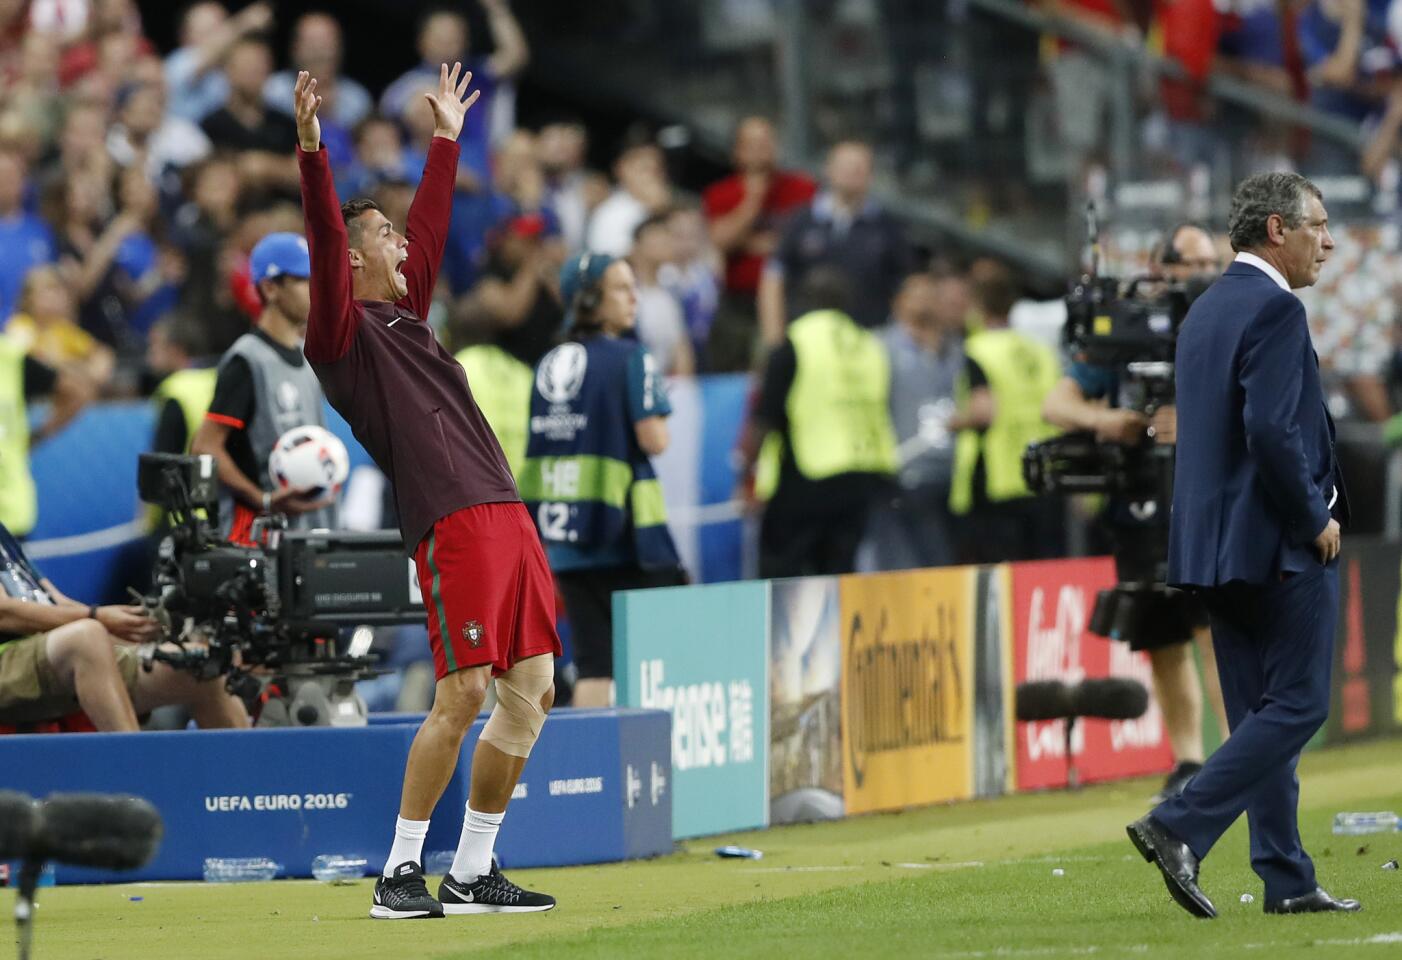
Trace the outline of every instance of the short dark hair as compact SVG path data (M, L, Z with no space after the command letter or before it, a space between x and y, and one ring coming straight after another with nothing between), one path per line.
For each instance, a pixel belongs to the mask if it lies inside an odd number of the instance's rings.
M987 315L995 317L1006 317L1021 297L1021 286L1010 268L1000 261L994 261L989 269L985 270L973 283L975 299Z
M363 240L361 228L358 221L366 213L373 211L383 212L378 203L368 198L358 198L345 202L341 208L341 214L347 230L349 247L358 247Z
M795 290L790 315L793 319L815 311L832 310L849 314L852 305L853 293L851 277L842 268L832 264L818 264L806 272Z
M182 313L167 313L153 324L150 332L154 333L158 330L165 335L170 344L183 352L190 358L198 358L208 352L207 336L200 326L190 315Z
M661 226L665 227L670 216L673 211L668 209L660 212L651 214L638 224L633 233L633 239L635 243L639 241L645 232L651 228Z
M1238 187L1233 196L1228 222L1228 233L1233 250L1239 252L1264 245L1268 239L1267 222L1271 215L1279 215L1287 228L1298 228L1303 222L1307 194L1323 201L1323 195L1319 188L1302 175L1286 172L1273 172L1253 175L1244 180Z

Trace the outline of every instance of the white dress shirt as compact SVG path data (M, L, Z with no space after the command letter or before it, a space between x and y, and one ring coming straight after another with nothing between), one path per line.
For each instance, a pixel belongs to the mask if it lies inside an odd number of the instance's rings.
M1252 266L1262 271L1283 290L1290 291L1289 284L1278 270L1262 258L1250 253L1240 252L1235 256L1235 262L1241 262ZM1338 492L1337 485L1333 485L1326 508L1332 510L1338 498Z
M1283 290L1290 291L1291 288L1283 275L1273 266L1262 258L1247 252L1238 252L1233 262L1242 262L1261 270Z

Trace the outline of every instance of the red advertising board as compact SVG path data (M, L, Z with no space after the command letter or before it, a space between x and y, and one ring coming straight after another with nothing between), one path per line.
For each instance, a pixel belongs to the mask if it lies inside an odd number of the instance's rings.
M1122 676L1138 680L1151 692L1150 707L1143 717L1133 721L1077 720L1071 748L1081 782L1105 781L1166 771L1172 767L1172 754L1153 692L1150 663L1146 654L1130 652L1128 645L1091 634L1087 628L1099 592L1115 583L1113 562L1108 558L1083 559L1010 564L1015 634L1014 671L1016 681L1061 679L1072 682L1087 678ZM1019 790L1066 786L1068 780L1063 720L1016 724L1016 777Z

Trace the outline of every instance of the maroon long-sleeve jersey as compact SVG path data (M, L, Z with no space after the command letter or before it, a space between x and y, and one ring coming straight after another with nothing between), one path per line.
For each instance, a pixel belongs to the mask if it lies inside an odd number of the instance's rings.
M443 138L434 138L407 221L408 258L403 268L409 294L396 303L353 299L347 236L325 148L311 154L298 149L305 222L311 260L310 313L304 352L333 407L347 420L357 438L393 485L406 552L412 553L436 520L460 509L484 503L520 500L501 447L471 394L462 366L439 343L425 320L447 237L459 145Z

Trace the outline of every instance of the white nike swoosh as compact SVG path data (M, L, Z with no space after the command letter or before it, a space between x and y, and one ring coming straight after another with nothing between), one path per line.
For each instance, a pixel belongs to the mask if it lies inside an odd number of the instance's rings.
M402 317L397 315L392 321L387 324L388 328L394 326Z

